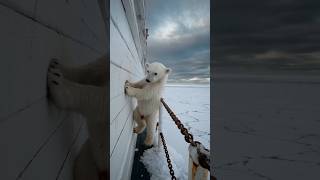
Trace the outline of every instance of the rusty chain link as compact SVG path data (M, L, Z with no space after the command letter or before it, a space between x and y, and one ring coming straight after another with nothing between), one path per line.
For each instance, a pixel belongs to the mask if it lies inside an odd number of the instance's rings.
M173 166L172 166L169 154L167 148L165 140L163 135L161 131L160 135L164 149L166 156L169 170L170 176L171 174L171 179L174 180L176 180L176 178L174 174Z
M160 100L164 106L174 122L175 122L176 126L180 129L181 134L184 135L185 140L186 142L191 144L192 146L196 146L196 144L194 140L193 139L193 135L188 132L188 128L187 130L184 126L174 113L164 101L162 97Z

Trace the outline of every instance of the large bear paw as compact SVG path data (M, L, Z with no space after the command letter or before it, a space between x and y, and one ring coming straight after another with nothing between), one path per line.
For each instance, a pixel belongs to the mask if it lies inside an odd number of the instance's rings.
M57 59L52 59L52 61L50 63L48 70L47 80L48 86L48 93L49 97L58 107L62 108L66 108L66 102L70 95L68 92L66 84L66 80L65 80L61 71L59 68L60 64Z

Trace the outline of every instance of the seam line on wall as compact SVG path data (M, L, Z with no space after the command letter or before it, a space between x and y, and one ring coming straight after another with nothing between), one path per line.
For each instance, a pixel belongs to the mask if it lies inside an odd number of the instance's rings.
M127 69L116 63L111 60L110 59L110 63L119 68L137 77L140 77L135 73L134 73Z
M31 107L33 105L37 103L43 99L47 97L45 96L43 96L30 103L20 108L17 108L19 109L15 111L10 113L3 117L0 117L0 123L19 113L20 113Z
M0 5L7 8L24 17L30 20L43 26L44 27L53 31L60 35L61 35L83 46L88 48L93 51L99 54L103 54L103 52L101 52L98 50L79 40L78 40L67 34L56 28L52 27L52 26L41 21L23 12L18 10L3 2L0 2Z
M127 124L128 120L130 116L133 112L134 111L130 111L130 113L128 113L128 115L126 119L126 121L123 127L122 128L122 129L119 135L115 144L111 153L110 158L112 156L115 149L116 148L120 138L123 132L123 131Z
M64 123L69 116L70 115L66 115L66 117L62 118L62 119L59 123L58 125L50 134L38 149L35 153L34 155L33 153L32 159L28 161L28 163L26 165L18 175L16 179L16 180L20 179L31 164L33 161L38 155L42 150L50 141L54 134L56 134L57 130L60 129L60 128Z
M65 157L61 166L60 167L56 177L56 180L58 180L65 165L66 161L68 158L71 152L71 151L75 144L78 139L79 136L84 123L85 122L82 122L75 137L74 137L73 141L68 150L68 152Z
M110 16L111 22L112 22L115 28L116 28L122 39L125 43L125 44L131 55L133 59L135 58L130 48L129 47L128 43L127 42L121 32L117 24L113 18L111 14Z
M117 115L112 119L110 124L114 124L112 123L117 119L119 115L123 110L129 103L128 101L121 109L118 113L117 111Z

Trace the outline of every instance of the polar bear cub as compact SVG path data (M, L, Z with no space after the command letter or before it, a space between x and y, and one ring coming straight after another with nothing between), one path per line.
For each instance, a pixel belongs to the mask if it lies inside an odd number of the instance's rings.
M133 113L133 117L137 124L137 126L133 129L134 133L140 134L147 126L147 135L144 143L149 146L153 144L153 139L156 127L156 122L157 122L156 118L161 104L160 100L164 86L167 80L168 76L172 69L166 67L162 64L158 62L154 62L150 64L146 64L146 77L138 82L132 83L126 80L125 87L125 92L128 96L135 97L138 103Z

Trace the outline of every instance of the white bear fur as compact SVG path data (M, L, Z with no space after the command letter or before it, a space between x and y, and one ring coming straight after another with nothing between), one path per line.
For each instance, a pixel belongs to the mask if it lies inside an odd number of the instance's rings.
M78 67L68 67L63 65L59 60L55 59L52 60L49 66L48 73L48 88L49 92L48 94L50 98L55 104L59 108L78 112L85 116L89 134L89 138L82 147L81 151L76 160L74 168L74 179L81 180L89 179L94 180L99 178L99 174L105 176L107 172L107 136L106 138L107 130L106 100L107 66L107 56L102 56L101 58L91 63Z
M130 83L129 81L126 81L125 86L125 93L130 96L136 98L138 102L133 114L133 117L137 124L133 131L138 134L142 132L147 126L147 133L146 138L144 143L149 146L153 144L154 135L156 127L157 117L160 105L161 105L160 98L162 97L162 93L169 74L172 70L170 68L166 68L163 64L156 62L150 64L146 64L146 73L147 71L146 77L139 81L134 83Z

